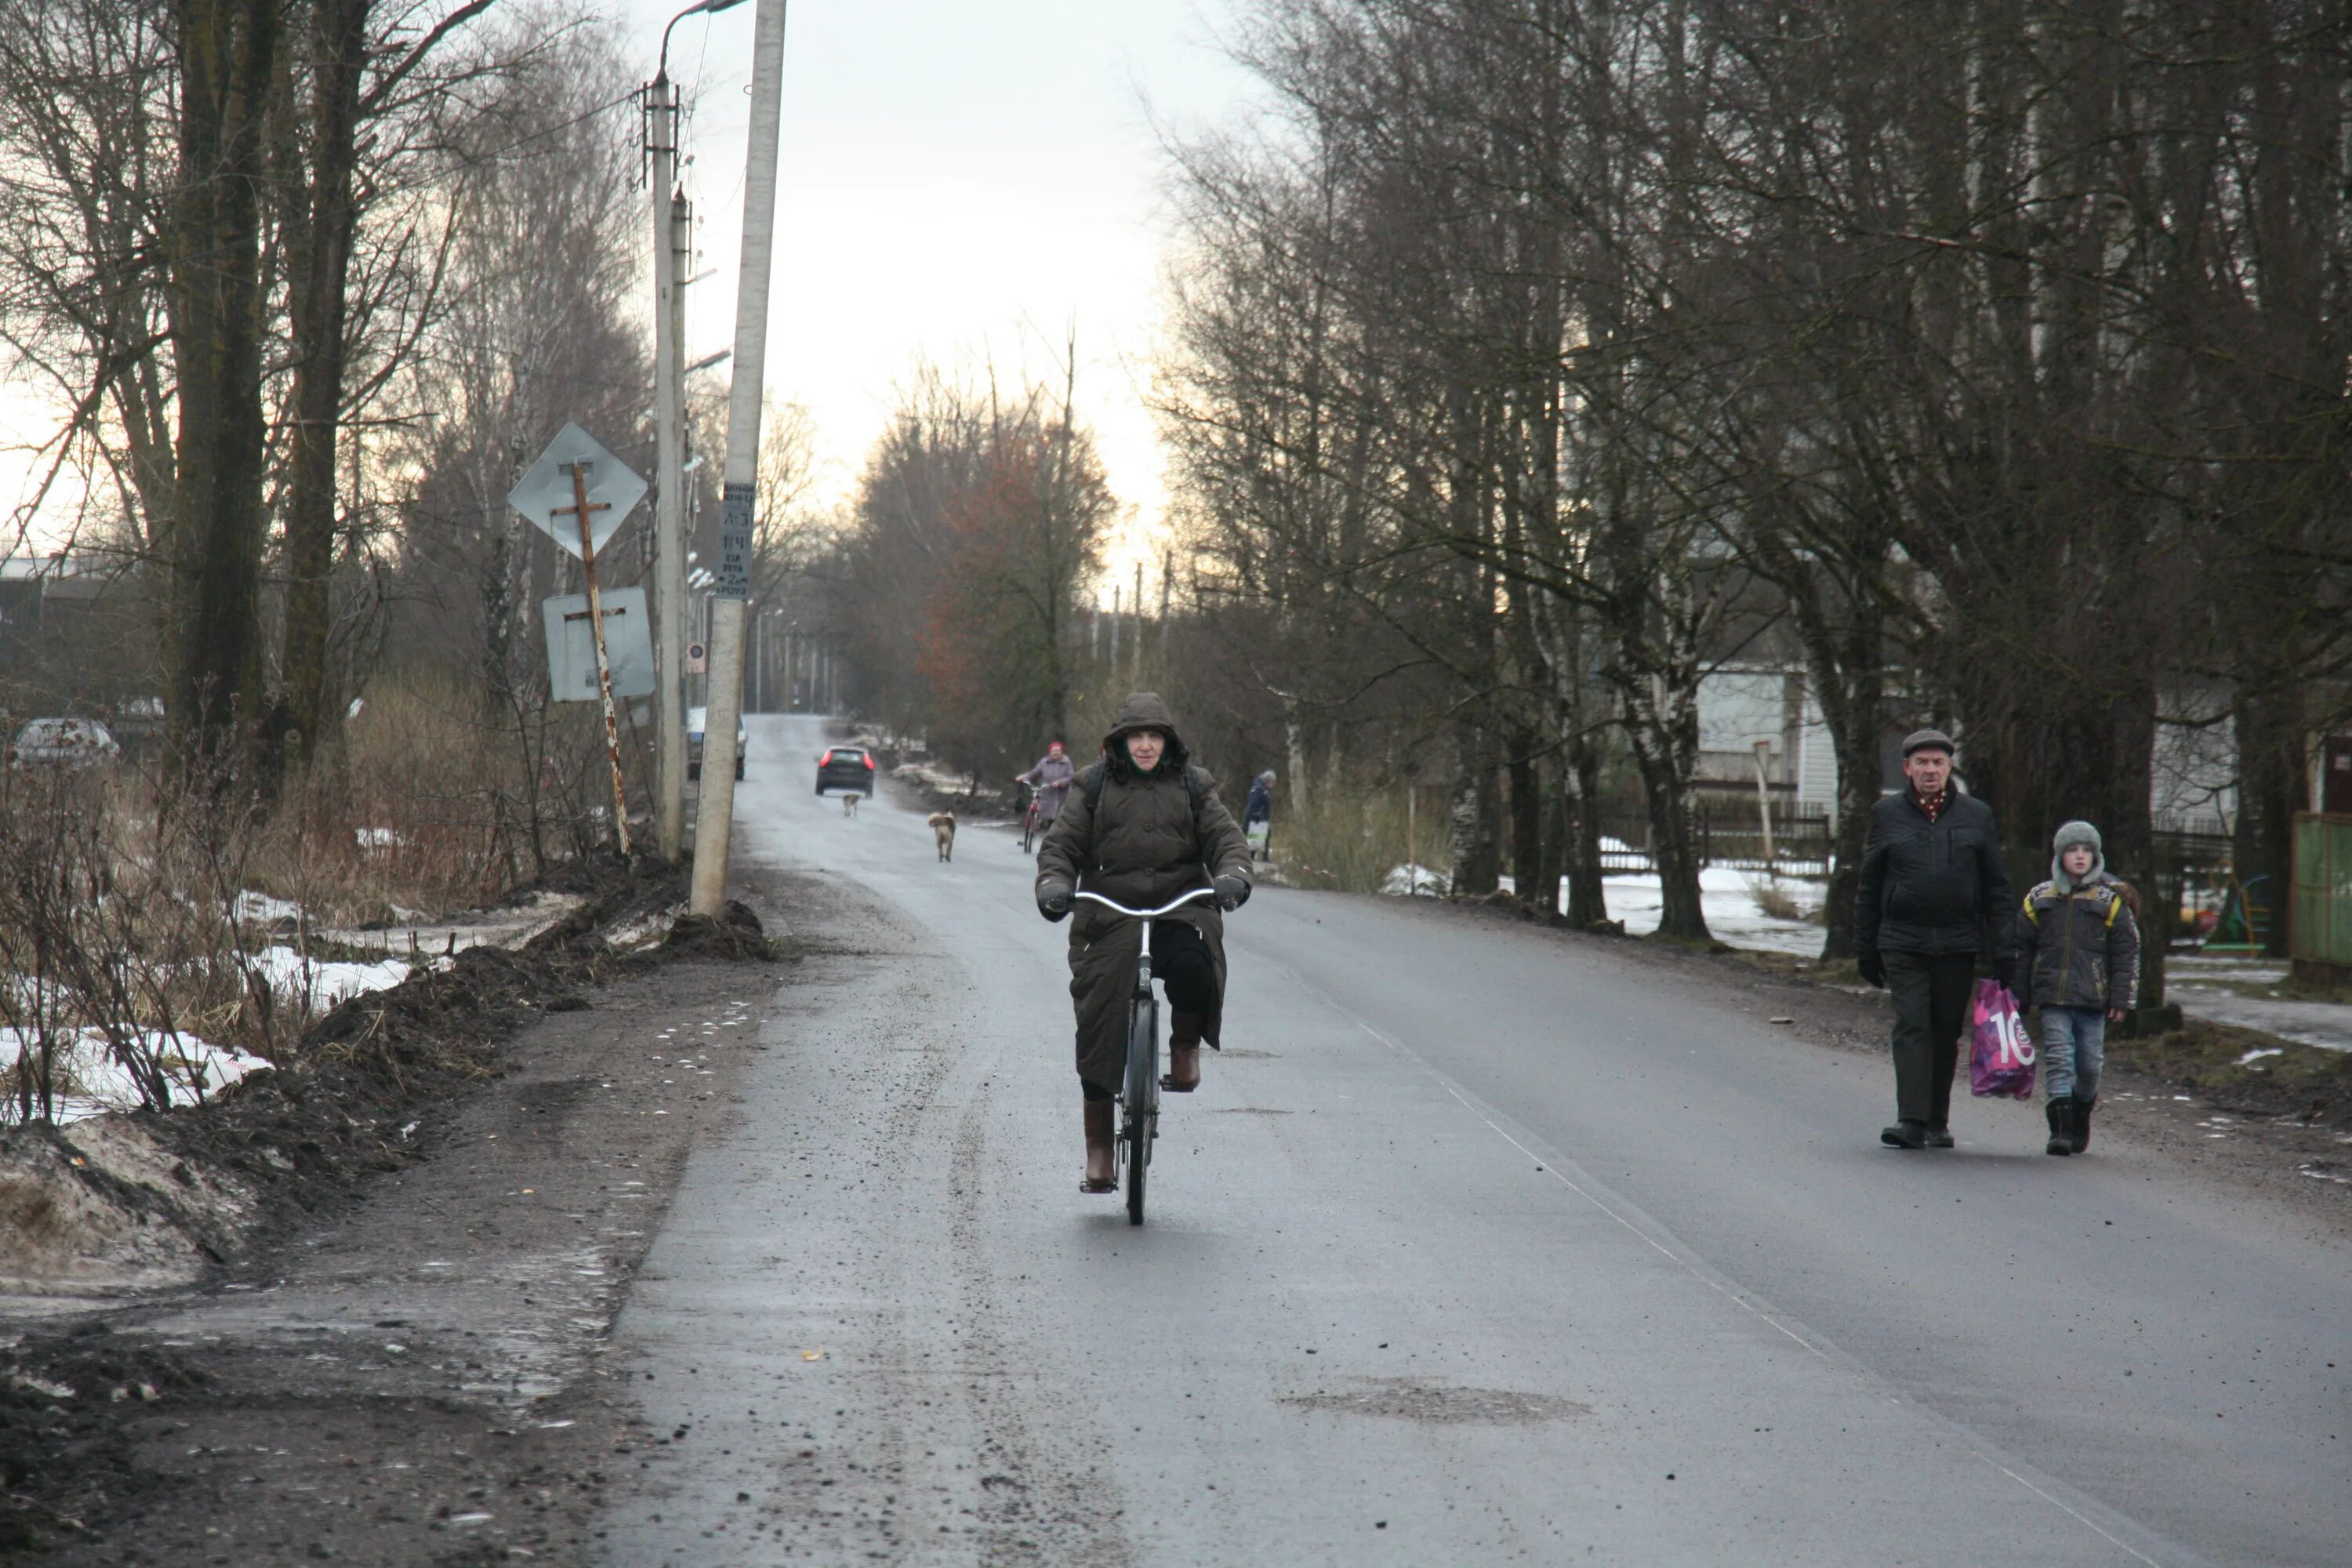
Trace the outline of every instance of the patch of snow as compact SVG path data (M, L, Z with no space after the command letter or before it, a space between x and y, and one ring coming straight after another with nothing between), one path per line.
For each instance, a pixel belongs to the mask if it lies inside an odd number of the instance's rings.
M399 984L409 977L411 965L405 957L370 962L310 960L307 964L299 952L289 947L273 946L253 955L253 962L274 991L321 1012L350 997Z
M1735 945L1811 958L1819 955L1824 940L1822 929L1809 921L1782 920L1763 913L1756 900L1757 873L1710 866L1700 872L1701 908L1710 931L1717 940ZM1623 921L1628 934L1643 935L1656 931L1664 906L1660 879L1654 875L1613 875L1602 879L1607 917ZM1782 887L1792 887L1790 879L1782 879Z
M386 850L404 847L410 841L406 836L388 827L360 826L353 829L357 846L363 849Z
M62 1089L56 1101L56 1121L78 1121L110 1111L137 1110L143 1101L135 1079L109 1048L104 1033L86 1026L58 1049L52 1067ZM160 1031L141 1031L142 1052L152 1056L172 1088L175 1104L215 1092L269 1063L227 1047L218 1046L184 1035L176 1039ZM0 1028L0 1061L13 1066L28 1045L23 1034L16 1028Z
M282 921L299 921L303 913L299 904L248 889L239 893L235 905L235 918L238 922L268 925Z
M1391 896L1427 896L1443 897L1447 891L1450 880L1446 875L1417 864L1408 864L1393 868L1383 881L1382 893Z
M2277 1047L2260 1047L2250 1050L2237 1059L2234 1065L2244 1067L2265 1058L2284 1055L2283 1048Z

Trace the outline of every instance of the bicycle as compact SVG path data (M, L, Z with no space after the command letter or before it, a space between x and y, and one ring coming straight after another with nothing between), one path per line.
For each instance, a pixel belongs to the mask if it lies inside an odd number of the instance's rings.
M1194 900L1215 897L1213 887L1191 891L1153 910L1131 910L1097 893L1079 889L1073 897L1096 902L1118 914L1143 921L1138 974L1129 1006L1126 1068L1122 1092L1123 1119L1114 1144L1123 1169L1130 1226L1141 1226L1144 1217L1147 1172L1157 1129L1160 1098L1158 1000L1153 991L1150 942L1153 922Z
M1035 842L1041 836L1042 802L1039 797L1033 795L1024 814L1021 844L1022 851L1025 854L1034 853Z

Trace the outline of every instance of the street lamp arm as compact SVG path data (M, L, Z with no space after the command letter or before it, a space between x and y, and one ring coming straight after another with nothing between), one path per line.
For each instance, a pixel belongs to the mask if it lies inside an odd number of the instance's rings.
M667 82L667 52L672 30L679 21L695 15L715 15L741 4L743 0L698 0L697 4L688 5L676 14L665 26L657 62L656 85Z

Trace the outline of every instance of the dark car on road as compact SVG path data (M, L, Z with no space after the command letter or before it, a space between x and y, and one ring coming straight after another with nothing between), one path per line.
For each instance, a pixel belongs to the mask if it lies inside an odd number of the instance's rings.
M875 792L876 763L872 752L857 746L835 746L824 752L818 761L815 791L821 797L830 790L856 790L870 797Z

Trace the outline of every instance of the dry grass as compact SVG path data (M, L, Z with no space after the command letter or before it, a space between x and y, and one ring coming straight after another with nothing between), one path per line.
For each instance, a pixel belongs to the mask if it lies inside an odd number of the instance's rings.
M1409 859L1409 847L1418 847L1424 863L1433 856L1442 858L1443 824L1425 808L1419 812L1418 835L1410 833L1406 799L1401 788L1369 794L1319 793L1303 808L1276 815L1275 839L1276 857L1286 877L1298 886L1358 893L1380 893L1390 873Z

